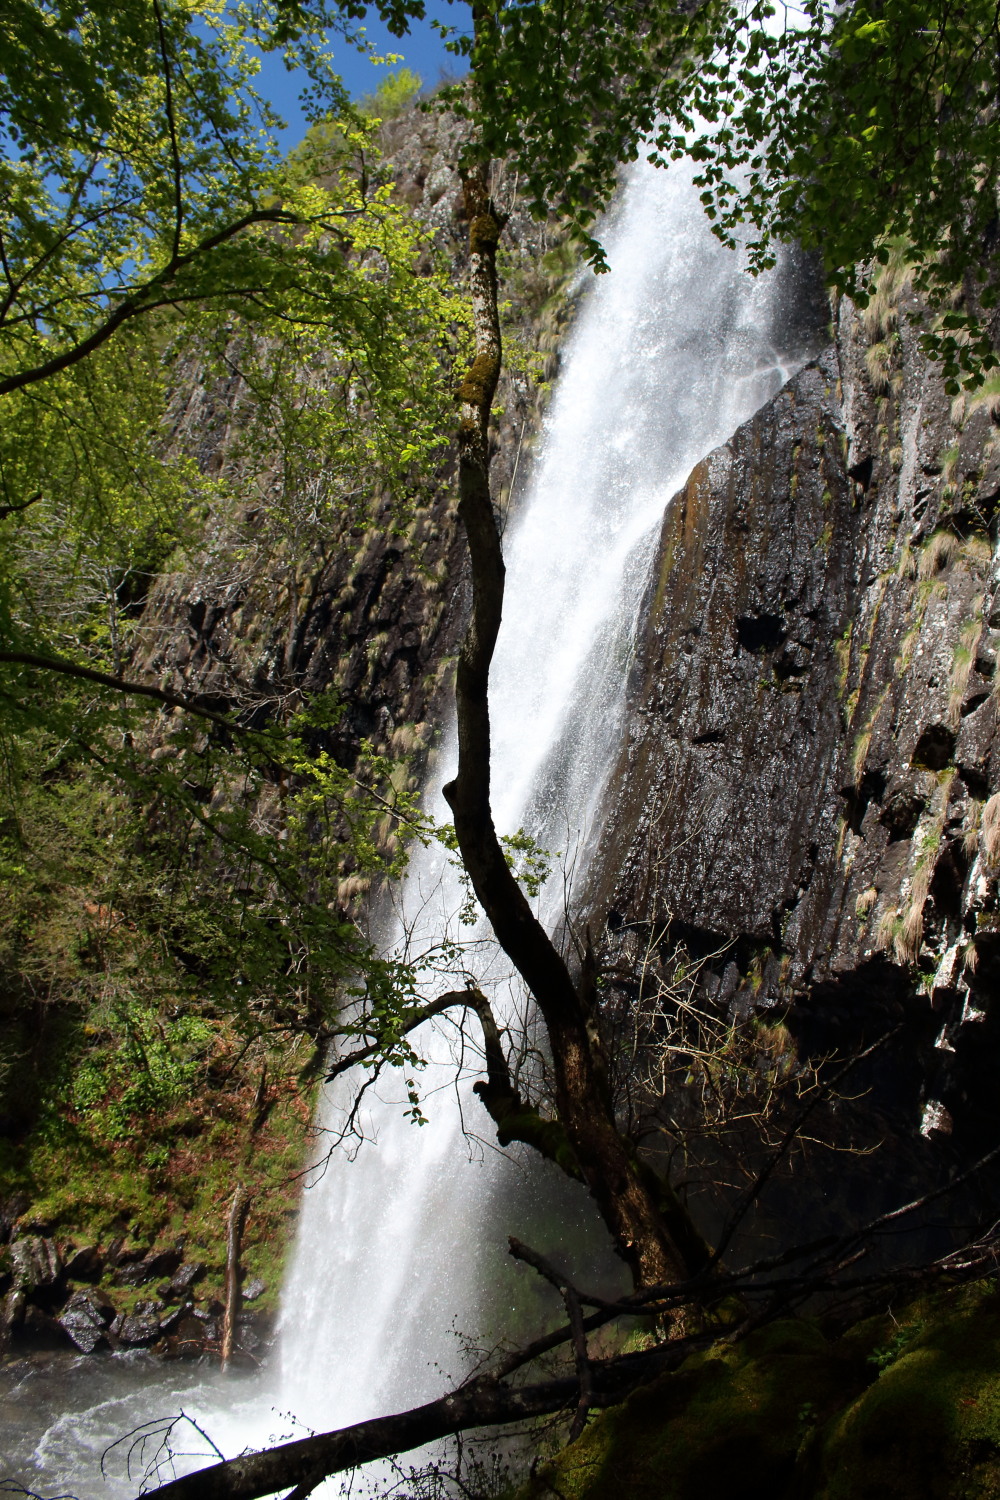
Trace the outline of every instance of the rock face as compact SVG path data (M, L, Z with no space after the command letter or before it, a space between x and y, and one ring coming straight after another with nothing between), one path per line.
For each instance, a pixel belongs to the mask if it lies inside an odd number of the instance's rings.
M133 669L185 691L203 693L225 709L258 701L265 719L275 704L335 688L345 712L333 749L340 761L351 763L364 739L379 753L412 756L412 787L418 786L434 733L447 711L451 667L465 625L465 544L457 519L453 445L447 445L426 497L401 535L392 503L374 494L360 508L354 496L322 537L265 536L257 474L241 474L241 380L204 384L195 369L176 401L174 443L210 474L225 474L247 493L246 506L220 505L205 523L204 540L189 570L160 576L145 605ZM538 381L554 373L561 334L571 312L567 269L558 255L559 231L531 220L514 197L506 228L503 273L507 302L505 336L509 352L523 346L543 359L533 376L511 359L498 388L492 441L498 500L506 504L517 471L523 479L548 389ZM466 286L467 234L457 163L465 127L453 118L410 111L383 127L384 160L378 169L427 230L453 272L457 288ZM556 246L551 270L543 263Z
M949 401L937 371L922 358L912 326L892 308L868 326L844 303L832 346L696 469L666 510L631 686L631 710L588 904L592 923L607 923L612 957L636 927L653 924L701 960L701 1000L740 1016L784 1006L801 1055L842 1053L898 1027L880 1062L863 1073L872 1113L882 1112L909 1150L950 1162L976 1154L996 1136L990 1075L997 1059L998 1011L989 1004L1000 970L997 876L1000 871L1000 758L994 685L1000 629L995 517L1000 496L1000 448L989 405Z

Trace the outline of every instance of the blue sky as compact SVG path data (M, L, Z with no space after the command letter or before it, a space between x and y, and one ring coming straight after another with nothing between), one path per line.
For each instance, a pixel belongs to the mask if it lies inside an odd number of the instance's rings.
M443 71L464 72L464 61L448 53L438 33L431 28L431 21L435 19L452 26L468 24L469 8L462 4L450 4L445 0L426 0L427 20L413 23L411 33L400 39L391 36L374 11L365 22L366 33L379 54L401 54L404 64L420 75L426 87L436 85ZM293 148L305 134L305 125L298 102L300 84L294 73L287 72L279 56L263 57L261 71L256 81L256 89L278 110L289 126L279 137L287 150ZM353 98L360 98L373 92L389 67L375 67L366 57L337 38L334 50L335 62Z

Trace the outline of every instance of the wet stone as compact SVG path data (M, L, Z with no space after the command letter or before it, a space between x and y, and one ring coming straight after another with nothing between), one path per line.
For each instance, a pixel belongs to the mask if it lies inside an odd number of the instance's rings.
M36 1347L42 1349L59 1349L65 1346L65 1331L58 1320L42 1309L29 1302L24 1309L24 1316L21 1328L21 1337Z
M52 1288L62 1278L63 1266L57 1247L51 1240L35 1236L28 1236L15 1241L10 1250L11 1267L16 1285L27 1292Z
M112 1326L119 1344L125 1347L144 1347L156 1342L161 1333L158 1320L147 1315L132 1314L116 1320Z
M178 1331L182 1322L191 1318L192 1314L192 1308L190 1303L186 1303L168 1314L159 1320L159 1327L163 1333L172 1335Z
M136 1315L143 1316L150 1316L158 1318L165 1310L163 1302L143 1299L136 1302L133 1310Z
M107 1299L90 1291L74 1293L58 1320L59 1323L76 1347L85 1353L92 1353L97 1347L107 1345L107 1326L112 1321L114 1311Z
M198 1279L204 1274L205 1268L202 1262L192 1262L181 1265L172 1277L168 1285L168 1292L171 1297L178 1300L187 1294Z
M182 1356L198 1355L203 1351L206 1341L206 1325L189 1314L178 1322L171 1339L172 1351Z
M70 1255L65 1264L65 1273L68 1279L75 1281L98 1280L103 1273L105 1264L104 1258L99 1248L93 1245L79 1248Z
M251 1302L257 1300L266 1290L266 1285L262 1279L258 1277L251 1277L241 1291L244 1302Z

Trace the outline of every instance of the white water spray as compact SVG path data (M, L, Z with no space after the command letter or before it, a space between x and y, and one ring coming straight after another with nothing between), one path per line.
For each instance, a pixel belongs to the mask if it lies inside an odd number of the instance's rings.
M616 756L639 605L663 509L695 464L773 394L807 353L791 332L791 279L779 269L754 281L712 236L684 164L663 173L640 163L634 167L605 237L612 272L591 287L569 344L534 477L504 539L508 570L504 621L492 673L494 811L501 834L522 828L579 867L595 832L606 778ZM112 1390L96 1406L84 1360L79 1385L61 1381L62 1417L32 1430L27 1392L13 1457L33 1489L52 1481L85 1492L105 1441L143 1420L183 1403L227 1454L297 1430L274 1413L288 1413L317 1431L411 1405L438 1393L464 1373L465 1358L451 1328L476 1333L491 1293L487 1249L505 1242L514 1192L511 1163L489 1151L470 1152L463 1125L490 1139L490 1123L466 1083L454 1087L453 1034L444 1029L423 1043L433 1062L418 1079L430 1124L414 1127L387 1085L366 1097L367 1140L352 1161L340 1154L305 1195L299 1237L284 1299L279 1366L248 1383L158 1374L143 1389ZM386 941L418 948L454 930L461 891L444 855L433 849L415 853L400 900L400 924ZM493 948L479 940L468 955L468 969L487 987L506 971ZM563 872L555 870L543 910L551 922L561 911ZM433 772L438 785L451 774L455 747L447 736ZM336 1128L345 1104L334 1087L319 1123ZM130 1495L135 1485L124 1479L101 1493ZM36 1381L34 1406L48 1400Z

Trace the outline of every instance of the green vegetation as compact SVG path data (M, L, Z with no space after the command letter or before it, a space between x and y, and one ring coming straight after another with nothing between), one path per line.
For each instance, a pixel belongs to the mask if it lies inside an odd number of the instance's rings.
M375 91L364 98L358 107L362 115L384 122L398 117L415 99L421 90L423 81L419 75L407 67L401 66L388 74L382 79Z
M318 1061L343 1007L370 987L387 1006L411 999L410 971L378 961L354 918L355 894L402 868L398 824L416 821L411 755L345 731L343 697L303 694L291 656L246 682L237 670L204 697L142 667L151 647L142 621L156 576L184 569L208 532L249 597L256 588L284 610L290 643L316 583L361 532L413 531L433 493L442 437L450 422L452 365L464 346L468 307L445 276L438 252L379 171L374 119L401 109L420 81L402 69L360 110L350 107L329 62L327 27L363 48L352 17L332 6L265 5L246 11L136 1L123 5L21 4L5 12L0 90L0 403L0 880L5 898L0 923L0 1198L28 1203L28 1220L78 1242L105 1242L126 1228L148 1240L186 1230L218 1269L232 1183L243 1175L256 1195L249 1223L250 1257L283 1253ZM307 76L315 136L286 163L274 137L275 117L254 93L255 48L280 51ZM218 431L218 402L236 415L232 431ZM399 27L406 7L385 5L381 14ZM336 152L318 123L335 118Z
M519 1500L538 1500L556 1493L566 1500L605 1500L625 1493L635 1500L722 1500L736 1492L754 1497L810 1496L830 1500L861 1500L888 1495L904 1500L951 1500L957 1496L992 1497L1000 1493L1000 1360L997 1353L1000 1299L993 1285L928 1297L888 1315L868 1319L831 1341L810 1321L775 1324L734 1347L719 1344L591 1422L584 1434L519 1492Z
M451 104L476 118L485 155L512 157L534 211L566 213L596 264L604 263L592 226L614 191L618 163L644 151L660 162L693 157L704 201L721 237L730 242L744 223L757 233L751 255L757 267L772 263L775 242L795 238L822 256L831 284L863 307L876 298L873 332L889 333L901 295L909 285L931 305L934 321L919 334L926 349L941 359L949 390L977 386L996 361L986 323L996 298L985 247L991 239L1000 151L994 125L996 16L983 0L958 10L940 0L891 0L874 8L862 2L835 10L811 0L797 14L797 29L782 29L768 0L741 7L723 0L690 10L665 3L586 3L572 8L523 0L514 5L480 7L476 34L451 43L472 64L472 95L464 84L445 92ZM880 364L876 379L885 386L889 373Z
M417 814L409 755L345 727L344 694L306 692L291 649L221 696L194 673L183 692L140 637L152 579L180 565L207 523L240 585L266 578L294 638L304 601L333 562L350 555L339 603L356 603L355 580L380 533L413 541L451 428L453 367L469 346L469 308L377 163L377 122L399 114L420 86L404 69L353 108L331 68L327 30L356 46L364 4L277 0L246 8L176 0L20 0L4 14L0 184L0 725L3 1019L4 1192L29 1195L22 1222L73 1239L185 1237L221 1275L224 1214L234 1181L250 1177L255 1201L245 1265L273 1277L322 1052L334 1034L358 1038L364 1062L417 1068L409 1036L422 1016L414 970L374 954L355 919L353 898L403 869L402 833L437 836ZM808 0L801 31L770 32L771 5L557 4L475 6L473 37L453 40L473 75L438 97L471 122L461 164L476 298L476 358L461 388L461 504L473 546L474 620L458 674L463 760L452 788L455 840L478 896L538 1003L552 1099L523 1098L486 1000L467 986L453 1001L478 1013L488 1076L478 1087L505 1144L520 1138L587 1183L638 1286L703 1276L703 1313L717 1267L690 1216L672 1157L657 1168L640 1157L641 1123L616 1114L588 950L575 974L525 908L544 875L546 855L520 832L502 846L491 826L486 688L503 576L490 483L488 426L500 363L495 251L502 229L486 166L503 156L539 216L560 213L601 267L593 226L628 158L693 159L704 202L723 240L754 226L753 268L771 264L775 240L794 236L823 255L831 286L872 307L868 361L886 445L892 429L900 302L911 288L931 310L920 336L955 394L997 364L985 325L996 298L983 248L993 231L998 160L992 10L903 0L837 9ZM900 1341L883 1326L830 1348L812 1324L780 1324L706 1353L592 1425L540 1483L567 1495L777 1493L808 1472L816 1494L864 1496L901 1483L935 1494L931 1450L992 1494L995 1307L984 1292L974 1307L914 1313ZM276 119L252 88L260 49L306 71L311 133L287 161L277 147ZM899 963L916 963L941 826L932 824L916 850L908 911L883 918ZM758 1030L754 1068L777 1080L793 1070L791 1034L779 1026ZM960 540L939 532L921 558L920 608L959 554ZM521 287L547 295L554 335L567 273L563 257ZM365 616L360 651L370 685L390 641L384 621ZM398 35L423 13L422 0L385 0L375 8ZM724 1039L703 1064L712 1086L740 1079ZM177 392L197 388L205 399L192 441ZM859 779L883 694L854 744ZM236 432L202 443L214 405ZM843 689L850 671L850 633L839 644ZM418 1088L408 1080L411 1119L422 1122ZM521 371L551 373L522 348ZM953 1356L978 1337L962 1374ZM974 654L955 659L955 691ZM759 954L747 989L765 983ZM941 457L948 486L959 454Z

